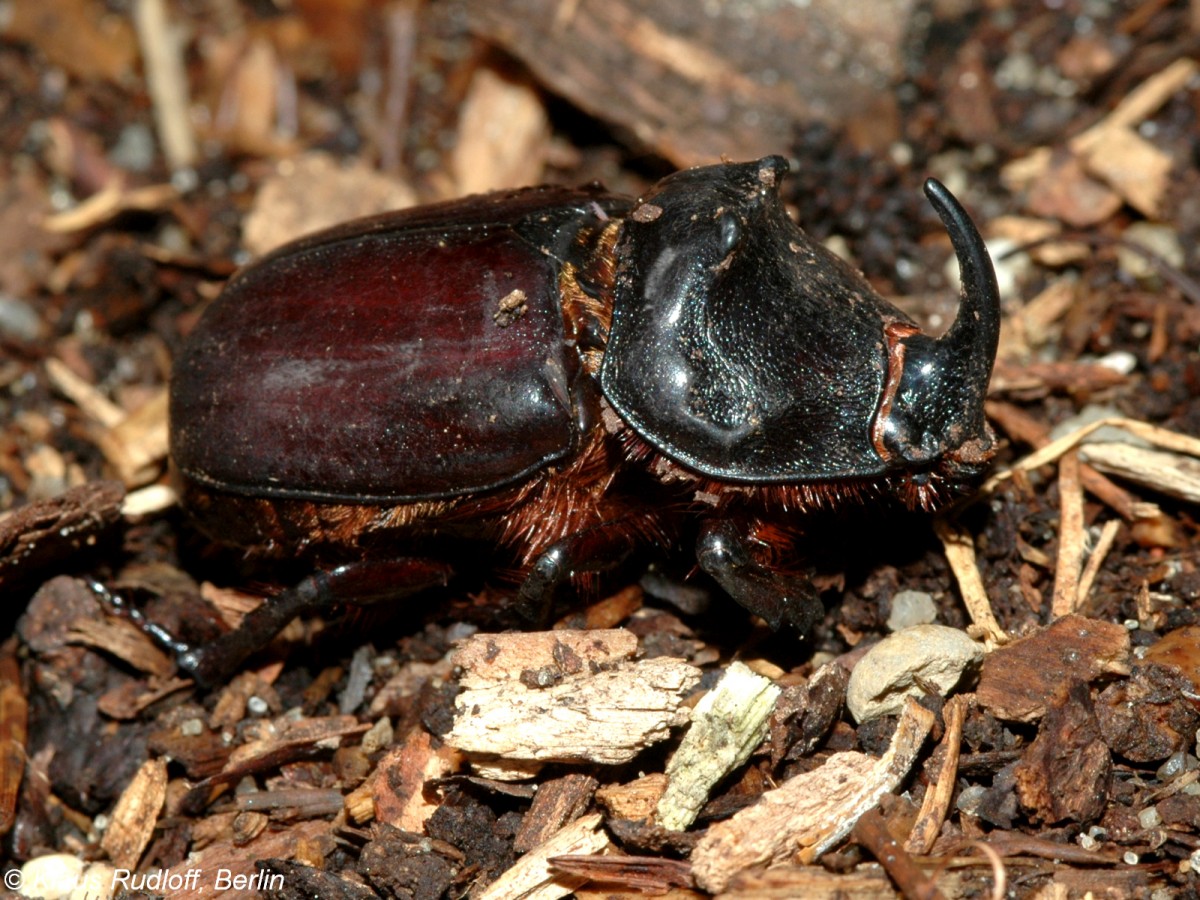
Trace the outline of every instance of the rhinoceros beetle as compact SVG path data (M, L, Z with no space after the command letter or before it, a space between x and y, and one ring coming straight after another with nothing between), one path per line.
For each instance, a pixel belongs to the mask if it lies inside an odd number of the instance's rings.
M402 596L446 581L448 565L426 554L396 555L431 535L473 534L513 552L523 609L544 609L560 584L613 564L643 542L671 539L688 516L700 518L696 560L733 598L777 628L785 622L806 633L824 612L808 581L774 566L779 540L769 523L845 499L890 494L912 508L931 508L980 476L994 451L982 406L997 345L1000 311L994 271L978 232L953 195L932 179L925 191L947 228L961 266L962 306L949 332L935 340L877 294L859 274L790 221L778 192L787 161L769 158L690 169L667 176L638 201L592 188L541 187L473 197L352 222L287 245L239 272L206 311L176 360L170 395L171 451L182 502L204 532L221 541L281 554L312 553L319 571L251 613L241 627L198 649L174 644L183 667L204 683L222 679L298 613L340 602L368 603Z

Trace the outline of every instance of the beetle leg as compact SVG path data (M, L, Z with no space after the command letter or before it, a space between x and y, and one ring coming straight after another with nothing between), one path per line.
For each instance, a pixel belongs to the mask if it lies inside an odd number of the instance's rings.
M714 519L703 524L697 543L696 555L700 567L717 581L720 586L744 608L765 620L772 629L777 629L786 622L804 636L824 616L824 609L817 592L808 579L773 570L755 559L749 534L731 519Z
M175 655L178 667L200 684L210 686L226 680L250 655L263 647L295 617L331 608L343 604L361 606L398 599L447 582L451 570L445 564L422 558L403 558L388 560L365 560L314 573L293 586L269 598L245 616L237 628L202 646L192 646L177 640L162 629L143 620L139 623L150 636Z
M517 611L530 622L546 623L552 608L555 589L575 575L587 572L599 572L619 565L639 543L638 533L626 517L599 524L579 531L551 544L536 557L519 589L517 603Z

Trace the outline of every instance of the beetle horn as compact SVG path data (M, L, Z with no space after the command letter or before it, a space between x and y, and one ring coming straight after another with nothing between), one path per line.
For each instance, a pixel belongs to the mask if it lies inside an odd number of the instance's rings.
M924 190L948 231L960 264L962 291L959 311L951 328L937 340L913 329L900 334L888 355L898 367L889 378L890 384L873 427L877 447L884 458L905 465L931 464L939 459L964 471L981 469L992 453L993 440L984 417L984 401L998 343L1000 320L999 293L992 264L981 236L960 203L940 182L929 178Z
M993 266L983 240L973 222L963 207L944 185L930 177L923 185L926 195L947 229L959 263L962 289L960 308L952 326L938 342L946 360L955 359L964 368L963 377L981 404L996 354L1000 327L1000 298Z

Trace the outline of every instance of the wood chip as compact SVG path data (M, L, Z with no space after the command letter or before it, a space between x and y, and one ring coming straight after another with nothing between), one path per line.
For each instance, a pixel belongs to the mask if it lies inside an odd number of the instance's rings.
M1051 612L1056 618L1075 612L1079 589L1079 580L1082 569L1085 540L1083 513L1083 493L1080 477L1079 455L1073 451L1067 453L1061 458L1059 468L1060 515L1059 537L1055 573L1055 579Z
M166 798L167 778L167 761L161 758L152 758L144 763L126 787L112 812L109 825L99 843L113 864L119 869L135 869L153 834Z
M1169 177L1174 164L1171 156L1128 128L1109 128L1104 133L1102 139L1089 147L1084 157L1087 170L1110 186L1129 204L1149 219L1157 220L1162 218L1164 197L1170 184Z
M766 737L770 717L781 689L767 679L754 673L742 663L734 662L726 670L718 684L701 699L692 711L692 723L667 766L668 786L657 807L658 822L664 829L682 831L693 823L714 787L730 773L742 765Z
M580 674L587 667L605 666L618 661L632 659L638 648L637 636L625 629L590 630L561 630L514 634L476 634L464 641L452 655L451 663L463 670L458 682L465 688L479 688L529 677L528 673L551 671L566 674Z
M406 182L379 172L363 161L344 164L327 153L312 152L281 161L272 175L263 180L243 227L244 244L252 254L261 255L295 238L354 219L403 208L416 202L415 192Z
M1100 568L1113 544L1122 524L1119 519L1113 519L1106 522L1103 527L1094 547L1089 555L1084 570L1079 579L1076 602L1076 609L1082 611L1087 609L1090 592Z
M1101 471L1179 499L1200 504L1200 459L1179 454L1145 448L1118 442L1104 442L1085 444L1079 452L1090 464Z
M469 5L470 26L524 62L545 85L591 114L633 132L639 140L681 166L714 163L721 158L754 159L789 145L798 122L857 123L861 142L881 147L897 136L895 100L886 88L903 69L901 47L915 4L909 0L813 0L802 9L791 4L758 4L753 13L719 3L708 7L683 0L650 4L621 0L564 3L559 0L496 0Z
M968 696L961 695L950 698L943 710L945 731L937 752L941 754L941 763L937 775L927 787L919 814L905 842L905 849L910 853L925 855L931 851L945 821L957 784L957 775L964 721L971 701Z
M541 783L514 839L514 850L519 853L530 851L551 838L554 833L587 811L598 783L597 779L589 775L578 773L571 773L564 776Z
M453 196L461 196L540 183L550 137L550 125L540 94L528 83L505 78L492 69L482 68L474 73L460 112L457 140L451 158L451 168L454 178Z
M648 819L655 811L659 800L666 789L668 780L665 773L650 773L624 784L605 785L596 792L596 799L608 812L611 818L633 820Z
M377 821L417 834L423 834L425 823L438 807L437 799L427 797L424 790L426 784L450 774L457 767L457 752L446 745L435 751L431 736L422 729L414 729L401 745L391 748L380 762L368 784L372 804L371 815L365 816L361 813L353 814L348 803L347 810L353 820L361 824L373 817Z
M167 456L169 435L168 420L168 392L165 386L136 409L124 415L118 423L96 435L96 443L117 471L125 485L130 488L144 485L158 476Z
M847 836L860 816L873 807L907 775L934 721L934 715L910 700L901 717L888 750L879 760L857 751L835 753L818 769L796 776L779 787L764 793L756 804L709 828L690 856L698 885L711 892L723 892L737 873L745 869L798 856L801 862L810 863Z
M647 746L667 738L672 729L687 723L690 711L681 702L699 680L701 671L681 660L658 658L632 663L619 663L609 670L566 676L543 688L512 680L486 687L465 690L455 699L456 715L453 727L445 742L483 760L530 762L590 762L615 765L630 761Z
M591 854L596 855L602 854L612 846L606 834L601 827L603 818L600 814L593 814L579 819L559 831L538 847L528 853L477 896L479 900L552 900L569 895L586 880L555 872L549 860L558 856Z
M37 574L84 548L94 545L102 534L119 520L121 506L125 493L121 484L114 481L94 481L74 488L54 498L22 507L0 520L0 589L11 589L20 584L34 581Z
M139 671L161 678L167 678L175 672L175 664L172 658L162 651L138 626L126 619L108 617L79 619L72 623L68 636L70 641L104 651L122 660Z
M1000 719L1016 721L1033 721L1041 717L1058 689L1070 681L1088 682L1104 674L1128 674L1130 661L1130 634L1122 625L1068 614L1043 630L996 650L985 659L975 696L979 705Z
M191 124L186 65L183 55L182 35L170 25L165 0L133 0L133 17L142 53L144 72L152 101L160 143L168 165L173 171L192 166L197 159L197 145Z
M989 646L1005 643L1008 637L994 616L976 561L974 543L970 533L945 518L939 517L934 520L934 531L942 542L945 554L958 583L965 605L973 623L968 632L973 637L983 640Z
M1071 822L1087 823L1098 819L1107 805L1112 775L1112 755L1101 734L1088 685L1075 681L1061 684L1050 705L1037 737L1014 769L1016 795L1032 820L1050 825Z

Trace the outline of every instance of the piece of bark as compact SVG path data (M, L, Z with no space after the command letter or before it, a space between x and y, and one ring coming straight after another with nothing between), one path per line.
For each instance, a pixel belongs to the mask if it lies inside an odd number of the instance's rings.
M797 123L822 121L833 124L859 123L861 143L882 148L897 137L897 104L889 88L904 69L901 50L914 4L909 0L814 0L801 6L758 0L736 6L696 4L688 0L641 4L626 0L497 0L468 6L470 27L481 37L499 44L527 65L545 85L590 114L627 130L680 167L785 152L795 139Z
M311 854L314 847L326 854L334 849L334 839L327 821L312 820L296 823L283 831L265 830L247 839L231 838L213 843L169 869L160 870L163 874L163 883L170 886L162 894L169 900L214 900L219 897L244 896L265 883L260 875L256 882L249 881L259 874L258 859L293 859L299 854ZM241 891L234 890L233 879L244 879ZM193 871L197 874L187 878L188 873Z
M114 481L98 481L85 484L67 491L58 497L22 507L0 520L0 591L7 593L23 584L33 583L38 574L58 564L71 555L94 545L101 535L118 521L125 492L121 484Z
M810 863L845 837L863 813L874 807L885 793L894 789L908 773L933 723L934 715L910 700L900 719L888 751L879 759L854 751L833 754L820 768L797 776L761 796L756 804L711 827L690 855L696 880L701 887L712 892L723 892L737 873L748 868L795 857Z
M293 721L283 718L264 723L262 736L252 739L234 749L221 772L206 779L193 787L183 802L184 809L194 811L206 804L224 788L245 776L267 769L277 767L319 748L334 749L344 737L361 734L370 729L369 725L359 723L355 716L328 716Z
M609 900L630 895L650 895L667 900L681 900L686 897L700 900L701 895L689 889L693 883L690 866L684 861L654 857L612 854L604 856L561 856L553 858L551 862L557 870L586 879L592 890L576 890L578 900Z
M100 842L102 848L116 868L135 869L152 836L166 797L167 777L166 759L154 758L146 761L126 787L112 812L110 822Z
M1098 819L1107 806L1113 767L1111 753L1102 737L1087 683L1075 681L1057 693L1043 720L1037 737L1015 768L1015 786L1019 800L1033 821L1051 825L1066 822L1087 823Z
M1130 639L1128 630L1118 624L1072 615L1061 618L1042 630L995 651L985 658L975 696L979 705L1000 719L1032 722L1043 715L1049 702L1062 685L1076 681L1088 682L1103 674L1123 674L1129 671Z
M456 763L457 752L448 747L435 750L430 734L418 729L410 733L402 745L392 747L380 762L369 784L373 805L372 814L375 820L408 832L422 833L425 823L437 808L437 803L426 798L422 789L426 783L446 776L452 772ZM361 823L371 818L354 813L350 818Z
M78 619L72 623L69 635L70 642L83 644L108 653L143 673L160 678L166 678L175 672L175 663L145 633L129 620L107 617Z
M27 748L28 704L22 688L16 653L17 640L10 637L0 648L0 837L8 833L14 823L19 790L25 767Z
M552 678L548 687L530 686L530 679L509 680L487 687L465 690L455 700L456 713L454 725L445 742L482 760L529 762L592 762L611 765L630 761L646 747L668 737L671 729L687 723L690 711L681 703L700 678L700 670L680 660L659 658L615 665L612 669Z
M601 826L603 820L601 815L593 814L578 819L561 829L547 840L524 856L477 896L480 900L551 900L568 895L584 883L583 879L557 872L549 862L553 857L586 854L601 855L612 846Z
M658 823L667 830L684 830L693 823L715 785L745 762L766 737L771 713L781 690L769 680L754 673L741 663L733 662L717 684L693 708L691 724L667 766L668 786L657 807Z
M1191 749L1200 720L1200 712L1191 699L1195 690L1193 680L1176 666L1142 662L1135 666L1129 678L1116 682L1103 690L1096 702L1096 713L1107 744L1116 753L1135 762L1149 762L1162 760L1179 751Z
M572 773L539 785L532 804L523 819L514 839L514 850L520 853L529 851L543 843L564 826L586 812L598 784L598 780L589 775Z
M847 669L838 662L829 662L817 669L806 684L787 686L777 702L770 726L771 765L776 766L785 759L798 759L810 754L840 718L844 705L849 677Z

